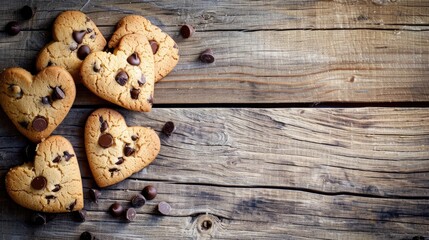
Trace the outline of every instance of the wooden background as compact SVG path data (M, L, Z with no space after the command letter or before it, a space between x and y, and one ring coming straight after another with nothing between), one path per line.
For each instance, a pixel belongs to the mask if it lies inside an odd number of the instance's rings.
M87 221L83 223L72 222L69 214L60 215L43 227L34 227L27 223L29 212L8 199L3 180L0 186L0 238L5 239L77 239L82 231L90 231L100 239L409 239L418 236L429 237L429 108L429 0L371 0L187 1L27 1L15 0L0 3L0 20L5 24L11 20L21 20L24 30L12 38L0 31L0 69L17 65L33 71L36 54L51 38L50 28L56 16L64 10L81 10L93 19L107 38L111 35L118 20L129 14L142 14L168 33L178 42L181 60L171 74L156 85L154 110L149 113L136 113L117 108L94 96L81 85L73 109L55 132L68 138L76 149L83 177ZM162 144L160 155L153 164L119 184L102 190L102 196L99 205L90 202L86 193L88 189L95 186L84 154L83 133L84 124L90 112L102 106L112 107L123 113L129 125L151 126L159 133ZM4 113L0 110L0 174L3 178L9 168L24 162L23 148L29 143L12 125ZM158 187L159 195L138 211L137 220L131 223L112 218L106 211L115 200L127 205L130 198L149 183ZM22 21L17 11L25 4L38 8L35 15L30 21ZM198 62L199 53L210 46L217 60L212 65ZM179 27L185 23L193 25L197 31L192 38L184 39L179 36ZM173 209L170 216L160 216L155 209L159 201L168 201ZM170 138L159 131L166 121L174 121L178 129ZM204 220L213 223L209 229L203 227Z

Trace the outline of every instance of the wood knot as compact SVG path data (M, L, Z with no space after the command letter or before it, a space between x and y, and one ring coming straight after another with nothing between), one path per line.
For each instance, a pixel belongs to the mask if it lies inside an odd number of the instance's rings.
M220 221L216 216L209 214L201 214L197 219L195 223L196 223L196 226L195 226L200 236L201 235L208 235L213 236L216 231L216 230L219 226L218 227Z

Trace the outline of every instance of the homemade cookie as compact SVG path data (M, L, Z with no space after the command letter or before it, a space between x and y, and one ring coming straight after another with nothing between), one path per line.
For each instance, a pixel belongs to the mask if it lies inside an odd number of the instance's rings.
M82 61L89 53L103 50L106 44L106 41L97 27L94 22L83 13L78 11L65 11L58 16L55 21L53 27L53 41L44 47L39 54L36 62L36 66L39 71L51 65L61 66L71 73L75 81L80 81L79 71L81 66Z
M147 166L155 159L160 150L160 141L158 136L153 129L142 127L127 127L125 120L120 113L110 109L101 108L91 114L87 120L85 128L85 146L89 164L91 171L98 186L103 187L110 186L123 180Z
M69 111L75 99L76 91L74 82L72 76L64 68L54 66L46 68L34 76L23 68L10 68L1 73L0 78L0 104L18 130L33 142L39 142L50 135L63 120Z
M66 212L79 210L83 208L83 194L81 177L78 162L72 146L68 140L61 136L51 136L37 146L36 154L34 162L24 164L10 169L6 176L5 182L7 191L11 198L17 203L22 206L36 211L49 212Z
M111 102L130 110L147 112L151 110L153 101L154 81L154 64L152 51L148 41L143 35L137 34L131 34L123 37L113 53L103 52L96 52L92 53L83 61L81 70L82 82L87 88L100 97Z
M139 33L145 35L149 41L154 55L155 67L155 82L159 81L174 69L179 60L179 52L178 47L174 40L171 37L156 26L151 24L151 22L142 16L134 15L129 15L120 20L115 31L108 44L109 49L117 46L124 35L134 33Z

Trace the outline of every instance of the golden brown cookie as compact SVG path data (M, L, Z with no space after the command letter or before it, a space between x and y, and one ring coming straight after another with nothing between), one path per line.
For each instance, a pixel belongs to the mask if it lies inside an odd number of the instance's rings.
M91 114L87 120L85 128L85 146L89 164L91 171L98 186L103 187L110 186L123 180L142 169L154 161L160 150L160 141L158 136L153 129L142 127L128 127L124 119L120 113L110 109L103 108L97 110Z
M103 50L106 44L106 40L105 39L93 21L83 13L79 11L65 11L58 16L55 21L53 27L53 41L44 47L39 54L36 62L36 66L39 71L49 66L61 66L71 73L75 81L79 82L80 80L79 72L82 61L89 53Z
M39 142L50 135L63 120L69 111L75 99L76 91L74 82L72 77L64 68L54 66L46 68L34 76L23 68L10 68L1 73L0 78L0 104L18 130L33 142Z
M151 110L153 101L154 81L154 64L152 51L148 41L143 35L137 34L131 34L123 37L113 53L103 52L96 52L92 53L83 61L81 70L82 82L87 88L100 97L111 102L130 110L147 112Z
M120 20L115 31L108 44L108 48L115 48L119 43L121 38L127 34L138 33L146 36L150 43L153 51L155 64L155 83L171 72L177 64L179 60L179 52L178 47L174 40L155 25L152 25L150 21L143 17L138 15L129 15Z
M72 146L68 140L61 136L51 136L37 146L36 154L34 162L24 164L10 169L5 178L7 192L14 201L22 206L36 211L49 212L66 212L79 210L83 208L83 194L81 177L78 162Z

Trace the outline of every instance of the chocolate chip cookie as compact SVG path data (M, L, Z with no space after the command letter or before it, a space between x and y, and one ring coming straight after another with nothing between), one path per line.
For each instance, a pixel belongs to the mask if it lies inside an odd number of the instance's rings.
M154 83L154 59L150 45L145 36L138 34L130 34L123 37L115 49L113 53L103 52L96 52L92 53L83 61L81 70L82 82L87 88L100 97L111 102L130 110L147 112L151 110L153 101Z
M18 130L33 142L39 142L50 135L63 120L69 111L75 99L76 91L74 82L72 76L62 67L53 66L44 69L34 76L23 68L8 68L0 74L0 104Z
M22 206L36 211L47 212L65 212L74 211L82 209L84 204L81 177L78 162L72 146L68 140L61 136L51 136L37 146L37 150L34 162L28 162L22 165L10 169L7 174L5 179L7 192L14 201Z
M87 120L85 128L85 146L89 164L91 171L98 186L103 187L110 186L123 180L142 169L154 161L160 150L160 141L158 136L153 129L142 127L128 127L124 119L120 113L110 109L103 108L97 110L91 114Z
M79 72L82 62L89 53L103 50L106 44L106 40L105 39L93 21L83 13L79 11L64 11L56 19L53 26L53 41L45 46L40 52L36 62L36 66L39 71L49 66L61 66L71 73L75 81L79 82L80 80Z
M155 65L155 83L171 72L177 64L179 60L179 50L177 45L173 39L159 28L151 23L150 21L143 17L138 15L129 15L120 20L115 31L108 44L108 48L115 48L119 43L121 38L127 34L138 33L146 36L150 43L154 57Z

